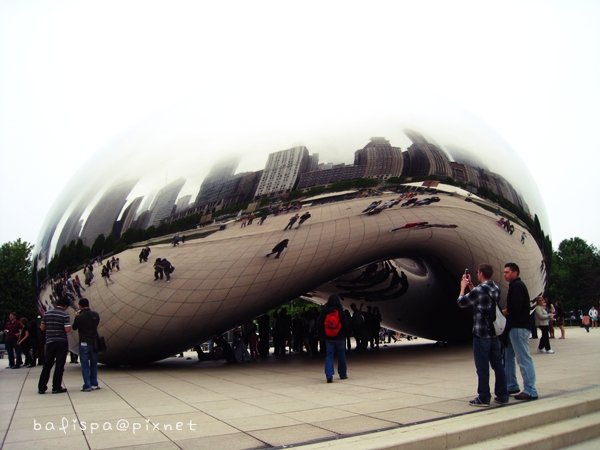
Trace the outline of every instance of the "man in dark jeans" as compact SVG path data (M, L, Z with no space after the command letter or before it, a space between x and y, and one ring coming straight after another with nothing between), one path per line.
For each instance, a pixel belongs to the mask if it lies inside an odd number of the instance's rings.
M97 328L100 321L100 317L98 313L90 309L89 301L85 298L80 298L79 303L80 310L73 323L73 330L79 330L79 351L83 381L83 386L81 390L84 392L89 392L100 388L97 377L98 355L97 341L98 337Z
M68 390L62 386L62 381L65 363L68 352L68 346L67 333L71 332L70 318L66 310L70 304L66 298L59 298L56 303L56 308L46 312L40 327L46 334L45 360L38 384L38 394L45 394L51 371L56 362L53 376L52 389L53 394L63 393Z
M520 278L520 269L516 263L506 263L503 272L505 280L509 283L506 308L503 312L507 317L507 326L509 338L509 343L505 351L505 369L509 394L515 394L514 399L525 401L536 400L538 396L536 385L536 374L533 360L530 354L528 343L530 331L529 325L530 317L531 300L526 286ZM518 365L523 379L523 390L519 393L519 386L516 374L516 365Z
M489 383L489 369L491 365L495 375L494 402L501 404L508 403L508 395L506 378L501 356L501 347L493 326L496 312L496 307L500 298L500 289L492 279L493 269L489 264L479 264L477 271L478 286L473 285L470 276L466 271L461 280L461 287L459 296L457 300L458 306L464 308L471 306L473 311L473 342L474 358L478 380L477 397L469 402L470 406L481 407L489 406L491 398Z
M22 323L18 320L15 312L11 312L4 328L5 344L9 360L9 367L12 369L18 369L22 364L21 354L18 350L17 342L22 327L23 327Z

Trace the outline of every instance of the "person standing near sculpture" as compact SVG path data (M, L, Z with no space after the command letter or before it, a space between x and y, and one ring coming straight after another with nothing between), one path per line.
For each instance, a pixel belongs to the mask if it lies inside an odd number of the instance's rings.
M501 346L498 338L495 333L493 323L495 319L496 307L500 298L500 289L492 279L493 269L489 264L480 264L477 269L478 287L472 284L470 275L466 273L462 276L459 296L457 300L458 306L462 308L472 306L473 314L473 348L475 365L478 378L477 397L468 403L472 406L484 407L489 406L491 398L489 383L489 369L491 365L495 375L494 402L501 404L508 403L508 393L505 373L501 355Z
M347 379L346 346L346 340L345 335L348 328L348 324L338 295L334 294L329 297L327 302L324 306L316 322L318 324L322 338L325 343L326 352L325 367L326 383L333 383L334 367L334 357L337 356L338 364L338 374L341 380Z
M5 324L4 328L5 344L9 360L9 368L14 369L18 369L23 363L19 352L17 344L22 327L22 323L18 320L15 312L11 312L8 319Z
M538 353L554 353L550 346L549 333L549 322L553 316L547 311L547 304L544 297L540 295L536 300L537 305L534 311L536 326L541 330L541 337L538 346Z
M592 329L593 328L597 328L598 316L598 311L595 306L592 306L589 311L589 314L588 312L591 322Z
M505 279L509 284L506 308L502 311L507 318L506 326L509 338L505 353L505 369L509 394L516 394L514 398L518 400L535 400L539 397L536 388L536 376L535 369L528 345L530 333L529 327L530 313L530 297L526 286L520 278L520 270L517 264L512 262L505 264L503 274ZM516 376L516 365L518 363L523 380L523 391L519 392L519 386Z
M100 389L97 378L98 352L97 344L98 338L97 329L100 321L100 317L98 313L90 309L89 299L83 298L78 301L80 309L73 323L72 329L79 331L79 352L80 362L83 380L82 392L89 392L93 390Z
M38 383L38 394L45 394L50 376L50 372L55 364L52 385L52 393L55 394L67 392L66 388L62 387L62 381L66 359L68 352L68 343L67 334L72 332L70 318L66 310L69 306L68 301L62 297L57 300L55 308L46 312L40 327L45 333L46 342L45 349L45 357L43 366Z
M555 303L555 320L556 326L558 326L560 330L561 334L560 338L558 339L565 339L565 330L564 325L565 313L561 302L557 300Z

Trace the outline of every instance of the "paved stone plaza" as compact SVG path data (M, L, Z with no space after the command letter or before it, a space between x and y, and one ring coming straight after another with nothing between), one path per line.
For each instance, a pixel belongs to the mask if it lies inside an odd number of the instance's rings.
M100 368L101 390L88 393L80 391L81 377L78 365L67 363L65 375L66 394L37 394L37 384L40 368L9 370L5 358L0 362L0 447L7 449L75 448L240 449L278 447L338 439L347 436L368 435L381 430L391 430L421 422L480 412L466 403L475 396L476 378L470 346L437 347L428 341L418 340L389 345L378 352L349 356L349 380L326 384L323 372L323 360L298 355L233 365L214 362L197 363L194 353L187 353L194 359L170 358L142 368ZM550 341L556 353L552 355L534 353L538 341L530 340L537 371L540 400L532 403L544 409L544 399L564 397L598 384L600 331L567 328L567 339ZM518 403L511 399L506 411Z

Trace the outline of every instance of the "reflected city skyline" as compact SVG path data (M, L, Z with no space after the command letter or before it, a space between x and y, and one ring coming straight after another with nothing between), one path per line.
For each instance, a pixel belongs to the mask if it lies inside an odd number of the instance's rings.
M139 137L131 136L110 152L95 157L71 184L59 198L51 211L37 244L38 263L41 267L64 246L79 239L89 247L100 234L118 239L130 228L144 230L151 226L157 227L162 221L173 221L191 214L212 215L225 208L270 197L274 200L293 189L308 189L340 181L361 178L387 179L399 177L408 182L427 177L456 184L484 197L490 193L507 200L530 217L537 214L542 224L547 223L534 186L531 207L520 192L533 189L529 182L512 183L502 174L489 169L488 153L481 147L474 151L449 140L440 145L443 133L436 140L435 131L402 127L398 124L391 133L380 137L351 133L354 141L362 140L363 147L346 149L346 162L339 162L342 157L337 144L335 153L338 161L330 160L325 146L336 138L335 132L325 139L322 131L306 138L307 145L285 148L267 148L257 154L244 151L245 147L254 148L257 143L251 140L237 144L238 152L222 156L221 148L233 149L231 144L207 144L214 152L198 151L176 156L167 151L146 155ZM285 183L278 187L267 186L269 171L265 171L274 155L286 155L296 151L297 167L290 173L277 169L274 176L287 177ZM174 167L168 167L169 155L188 162L179 174ZM510 149L504 148L508 163L514 155ZM248 167L254 163L254 170L238 171L238 167ZM257 161L262 158L268 160L261 166ZM396 135L397 142L387 138ZM492 153L497 152L494 144Z

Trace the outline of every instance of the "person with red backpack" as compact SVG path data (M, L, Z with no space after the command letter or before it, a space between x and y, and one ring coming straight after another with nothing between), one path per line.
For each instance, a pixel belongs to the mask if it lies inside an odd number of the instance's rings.
M327 383L333 382L334 368L334 359L337 355L339 377L343 380L347 378L346 349L346 331L348 327L346 316L344 312L338 295L334 294L329 297L327 302L324 306L317 321L322 339L325 343L326 352L325 367L325 372Z

